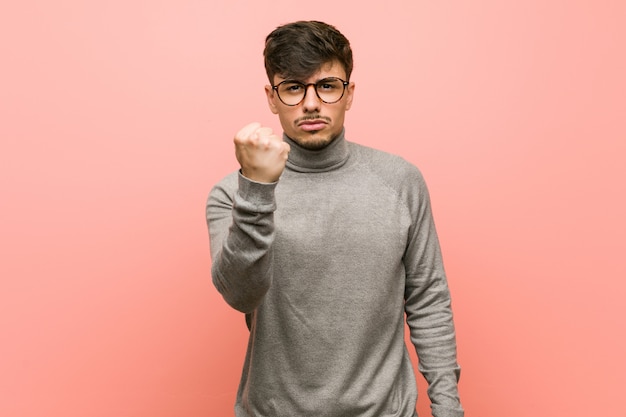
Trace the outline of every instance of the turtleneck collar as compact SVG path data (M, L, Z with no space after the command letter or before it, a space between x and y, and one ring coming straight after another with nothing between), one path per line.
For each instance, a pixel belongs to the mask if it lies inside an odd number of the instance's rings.
M345 140L345 129L340 133L330 144L324 148L319 150L309 150L302 147L296 143L283 133L283 138L290 146L290 150L286 166L292 170L298 172L324 172L333 170L343 166L349 157L349 151L348 144Z

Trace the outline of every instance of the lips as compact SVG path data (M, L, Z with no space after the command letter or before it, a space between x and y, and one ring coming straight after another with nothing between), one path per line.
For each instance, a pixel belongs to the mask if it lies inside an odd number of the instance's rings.
M314 119L316 120L306 120L299 123L298 125L302 130L307 131L315 131L323 129L326 126L327 122L323 120L319 119Z

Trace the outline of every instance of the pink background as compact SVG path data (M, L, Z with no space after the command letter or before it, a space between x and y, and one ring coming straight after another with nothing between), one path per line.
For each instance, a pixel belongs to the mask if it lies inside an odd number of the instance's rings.
M352 41L356 63L353 79L357 85L354 105L347 115L348 139L399 154L420 166L429 184L453 296L462 373L460 389L467 416L624 416L623 396L626 385L625 299L626 175L626 2L621 0L429 1L342 2L127 0L92 2L73 0L41 1L4 1L0 7L0 336L0 416L126 417L230 416L239 377L247 333L242 316L228 308L212 285L204 205L210 186L236 167L231 136L243 125L255 120L279 129L278 122L266 107L261 53L265 34L280 24L299 19L322 19L334 24ZM430 415L421 377L420 416Z

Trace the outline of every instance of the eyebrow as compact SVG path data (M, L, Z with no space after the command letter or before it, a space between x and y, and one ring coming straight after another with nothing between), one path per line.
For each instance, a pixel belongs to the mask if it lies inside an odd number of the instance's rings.
M333 80L340 80L340 78L336 76L331 76L323 78L322 78L311 84L316 84L324 81ZM302 81L293 79L287 79L280 82L281 83L297 83L305 85L306 83Z

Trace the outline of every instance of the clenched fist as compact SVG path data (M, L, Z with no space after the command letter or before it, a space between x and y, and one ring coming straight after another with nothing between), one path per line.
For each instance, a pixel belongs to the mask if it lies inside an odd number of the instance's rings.
M271 183L278 180L285 166L290 148L288 144L283 141L281 137L273 133L272 129L267 127L262 127L260 123L251 123L240 130L236 135L234 139L236 157L241 167L242 173L245 177L256 182Z

